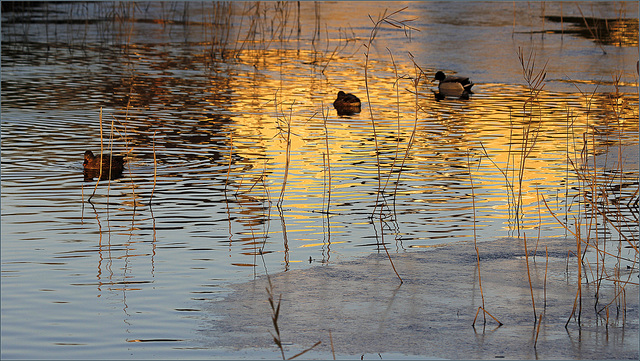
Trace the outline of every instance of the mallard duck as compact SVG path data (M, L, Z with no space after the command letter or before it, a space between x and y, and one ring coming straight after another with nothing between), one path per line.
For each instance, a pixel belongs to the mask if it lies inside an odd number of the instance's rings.
M356 113L360 113L361 109L361 103L360 99L356 96L350 93L346 93L343 91L339 91L337 95L337 99L333 103L334 108L336 109L339 115L350 115Z
M102 154L102 164L100 157L96 157L89 149L84 154L84 160L83 164L85 177L90 179L99 176L101 166L102 168L102 179L106 179L110 177L113 179L118 177L122 174L125 160L123 156L107 154Z
M435 75L434 80L438 80L439 82L438 90L441 97L455 97L463 99L468 99L469 95L474 93L471 90L471 88L474 84L470 81L468 77L452 76L446 76L442 71L438 71Z

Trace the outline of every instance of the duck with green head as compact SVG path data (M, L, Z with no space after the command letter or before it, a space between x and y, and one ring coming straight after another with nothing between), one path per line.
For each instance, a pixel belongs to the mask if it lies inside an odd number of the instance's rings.
M474 93L470 90L474 84L470 81L468 77L454 76L446 76L442 71L438 71L435 75L434 79L439 81L437 97L439 96L443 98L446 97L450 97L464 99L468 99L470 94Z

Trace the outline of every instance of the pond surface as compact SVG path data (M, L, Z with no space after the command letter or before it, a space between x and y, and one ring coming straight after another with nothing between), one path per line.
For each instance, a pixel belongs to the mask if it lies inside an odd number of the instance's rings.
M203 321L214 317L205 306L228 295L232 285L253 280L256 276L345 262L378 253L396 255L438 246L488 241L504 237L568 237L578 223L588 238L607 243L637 273L638 207L638 2L535 3L479 2L390 3L386 15L406 7L372 32L384 9L381 3L356 2L246 3L239 2L47 3L35 7L11 8L2 2L2 357L7 358L239 358L252 356L215 347L201 340ZM83 176L83 154L87 149L99 154L102 144L104 151L128 156L122 178L99 181ZM469 100L435 98L435 71L468 76L475 84ZM354 93L362 100L362 112L340 117L332 105L338 90ZM589 179L600 181L599 196L593 198ZM591 19L588 27L575 18ZM532 78L547 73L539 84Z

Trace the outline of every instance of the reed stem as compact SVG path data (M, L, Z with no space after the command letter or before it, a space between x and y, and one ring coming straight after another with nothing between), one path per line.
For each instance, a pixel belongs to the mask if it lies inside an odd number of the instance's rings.
M474 190L472 173L471 172L470 157L470 153L467 149L467 165L469 174L471 193L472 204L473 222L473 231L474 247L476 252L476 256L478 275L478 280L481 297L482 306L478 308L478 313L481 308L483 311L484 322L486 325L486 317L485 304L484 296L482 286L480 266L480 259L479 250L477 244L476 221L475 195ZM477 318L477 312L476 316L472 325L474 325Z
M154 172L153 185L149 200L149 206L151 206L153 197L155 191L157 180L157 165L156 148L155 143L156 135L156 131L154 131L154 133L152 143L153 154L154 168Z
M537 318L536 313L535 302L532 285L529 263L529 256L527 248L527 243L526 234L524 234L524 238L525 258L526 262L528 279L529 283L531 296L533 312L534 316L534 324Z
M100 164L98 178L95 185L92 193L86 201L91 202L92 197L94 196L101 178L102 178L102 168L103 144L103 137L102 116L102 108L101 106L99 113L99 117L100 139L100 148L101 146L100 155Z

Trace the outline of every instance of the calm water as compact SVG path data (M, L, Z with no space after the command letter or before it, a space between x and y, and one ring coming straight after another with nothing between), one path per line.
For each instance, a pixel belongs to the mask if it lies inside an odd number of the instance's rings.
M2 357L7 358L171 358L244 357L242 353L205 346L197 331L211 315L201 310L206 302L226 296L229 284L247 281L265 272L263 261L270 273L334 263L382 251L384 242L391 254L473 239L472 178L478 241L508 236L565 236L566 230L549 214L542 199L565 220L584 220L589 207L581 202L585 184L579 180L567 156L580 168L582 149L601 158L638 144L638 2L575 3L439 2L391 4L390 12L408 6L393 18L417 29L409 32L383 24L370 48L365 84L366 46L375 21L383 10L381 3L352 2L283 4L269 3L151 3L47 4L14 12L2 9ZM627 151L623 168L607 171L610 204L599 199L605 210L617 207L623 237L637 241L638 151ZM84 150L100 151L102 119L104 148L129 157L123 177L112 181L84 181L82 163ZM476 83L471 100L435 100L431 80L436 70L467 75ZM532 104L517 50L532 54L534 75L547 65L543 90ZM338 90L353 92L363 100L362 113L340 118L331 105ZM568 19L581 17L618 19L595 40ZM598 225L602 238L620 244L621 234ZM416 91L417 66L424 71ZM519 168L522 153L529 155Z

